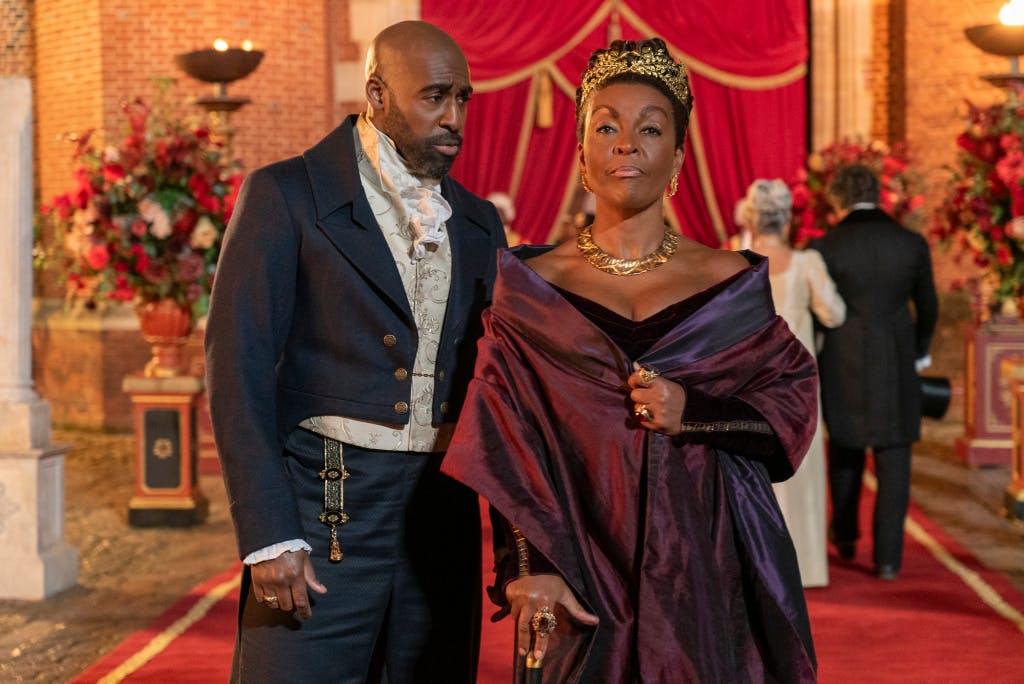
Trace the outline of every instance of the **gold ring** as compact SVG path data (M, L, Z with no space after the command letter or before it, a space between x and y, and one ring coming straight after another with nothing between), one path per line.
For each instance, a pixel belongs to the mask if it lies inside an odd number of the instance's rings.
M270 596L264 595L263 597L263 601L267 603L277 603L278 601L278 597L276 596Z
M637 416L642 418L648 422L653 421L653 415L647 405L642 403L637 403L634 408L634 414Z
M650 387L655 379L661 374L653 368L641 367L638 373L640 382L643 387Z
M553 612L547 607L543 607L535 612L531 619L531 627L538 637L548 637L555 629L557 625L557 619Z

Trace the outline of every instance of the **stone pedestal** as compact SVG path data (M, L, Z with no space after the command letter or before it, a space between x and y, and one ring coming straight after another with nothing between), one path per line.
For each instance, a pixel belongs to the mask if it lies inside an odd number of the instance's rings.
M136 455L135 459L136 487L129 505L129 524L136 527L165 526L182 527L201 523L206 519L208 504L199 487L198 474L197 403L203 391L203 382L199 377L183 376L168 378L154 378L137 375L124 378L123 389L132 399Z
M998 316L979 326L969 326L965 332L965 379L964 434L956 439L955 447L957 456L969 465L1005 465L1010 463L1012 443L1012 407L1009 381L1002 376L1000 368L1002 361L1024 355L1024 327L1019 318Z
M0 451L0 549L0 598L29 599L43 599L76 584L78 568L76 550L65 543L63 534L64 512L64 457L67 450L66 446L53 446L45 449L27 449L15 451Z
M1024 357L1004 360L1000 365L1001 374L1010 384L1011 391L1012 425L1011 476L1004 498L1005 512L1010 519L1024 520Z
M0 76L0 182L0 323L3 327L0 336L0 598L42 599L75 584L77 576L77 554L63 539L64 499L63 465L66 448L51 445L49 405L33 389L31 374L32 244L33 204L32 98L29 78Z
M220 475L222 471L219 456L214 438L208 398L205 392L198 398L197 409L198 453L198 471L200 475ZM203 352L203 337L205 333L205 316L197 322L196 333L189 343L189 375L205 379L205 358Z

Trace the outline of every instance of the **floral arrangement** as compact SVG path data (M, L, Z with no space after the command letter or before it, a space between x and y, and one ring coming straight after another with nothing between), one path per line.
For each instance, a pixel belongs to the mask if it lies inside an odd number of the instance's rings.
M53 226L57 256L63 263L69 298L95 304L108 300L143 303L172 299L196 316L205 314L222 237L243 178L239 164L230 158L224 143L206 127L171 116L161 98L154 107L139 99L121 105L128 122L125 138L99 149L94 142L93 130L71 138L75 143L74 187L40 208L44 220Z
M925 199L919 190L921 181L910 169L906 146L902 143L891 145L876 140L866 144L849 141L835 143L808 155L804 168L799 169L790 187L793 197L793 218L792 231L794 244L802 245L814 238L821 236L838 221L827 199L827 188L838 167L854 163L861 163L873 170L880 180L880 207L902 224L916 229L923 220L922 211Z
M968 255L983 275L976 281L981 317L1007 303L1013 304L1022 294L1024 279L1024 152L1021 145L1024 132L1024 107L1013 96L1007 102L984 107L967 103L967 128L957 139L958 150L955 164L949 168L952 175L945 197L935 216L933 235L941 245L952 249L958 262Z

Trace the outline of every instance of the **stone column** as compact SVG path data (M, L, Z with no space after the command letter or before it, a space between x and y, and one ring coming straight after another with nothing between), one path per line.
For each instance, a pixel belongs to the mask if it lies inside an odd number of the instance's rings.
M870 0L811 0L812 50L812 146L816 150L845 138L866 141L870 139L872 98L869 80L869 68L872 55L871 41L872 31Z
M27 77L0 77L0 169L0 550L0 598L40 599L73 585L77 577L77 554L63 539L64 499L63 470L66 447L51 445L49 404L34 392L31 374L31 342L33 186L32 113L31 83Z

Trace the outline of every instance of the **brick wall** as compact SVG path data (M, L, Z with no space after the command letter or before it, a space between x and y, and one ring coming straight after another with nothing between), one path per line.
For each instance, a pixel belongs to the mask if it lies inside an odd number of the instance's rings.
M982 74L1006 72L1009 60L984 53L966 39L963 29L973 25L995 23L1004 0L906 0L906 137L917 166L925 176L928 207L933 208L941 201L949 175L941 167L954 162L956 154L955 138L964 130L963 101L967 99L978 104L988 104L999 101L1005 96L1003 92L979 78ZM938 252L935 256L937 279L941 286L969 274Z
M871 119L871 138L891 142L904 139L906 133L905 116L905 20L906 0L873 0L871 9L873 30L872 41L873 52L870 67L870 78L872 102Z
M132 426L132 410L129 397L120 390L124 375L140 372L151 355L139 331L133 312L128 307L117 307L101 312L65 312L60 302L37 307L32 334L33 356L33 376L36 392L50 401L52 422L57 426L70 425L100 429L130 430Z
M891 81L893 73L889 66L894 36L890 25L888 11L890 0L872 0L871 8L872 22L872 53L869 65L869 82L871 93L871 139L891 141L888 119L892 92Z
M302 151L321 137L334 123L330 108L325 0L292 0L280 3L256 3L239 0L183 0L170 4L153 0L37 0L38 77L37 82L40 129L39 184L42 199L66 190L69 177L69 145L59 139L63 133L101 127L119 133L123 124L119 103L139 95L152 100L158 89L152 78L172 77L179 80L173 91L181 99L212 94L214 86L191 79L174 65L175 54L211 46L215 38L222 38L235 48L246 38L266 54L254 74L229 86L229 95L250 97L253 102L231 115L236 153L250 169Z
M44 201L69 188L72 146L64 135L96 128L120 136L124 122L119 103L137 96L153 99L159 90L153 78L172 77L179 81L172 91L179 100L213 94L214 86L191 79L174 65L175 54L207 47L220 37L236 48L246 39L265 54L262 62L252 75L227 87L229 95L250 97L252 102L231 115L235 153L249 169L304 151L335 125L328 34L344 60L352 44L347 38L348 0L291 0L265 3L237 0L183 0L173 3L142 0L25 0L2 3L5 32L27 11L34 10L34 32L24 33L34 46L37 135L37 195ZM33 325L33 375L38 393L51 402L54 424L130 430L131 406L120 386L124 376L141 370L150 354L129 308L115 307L103 313L66 313L53 301L41 301ZM24 53L32 54L30 41L17 61L4 57L4 69L25 69ZM42 291L51 297L60 293L50 277ZM200 353L198 341L190 346L194 354ZM339 41L344 30L347 42Z
M71 145L62 137L67 133L75 133L103 126L102 108L101 55L99 0L37 0L35 18L36 61L35 94L36 118L38 125L36 160L37 187L41 197L47 198L66 189L69 184L71 165Z
M34 0L0 0L0 77L32 75L34 46L32 25Z

